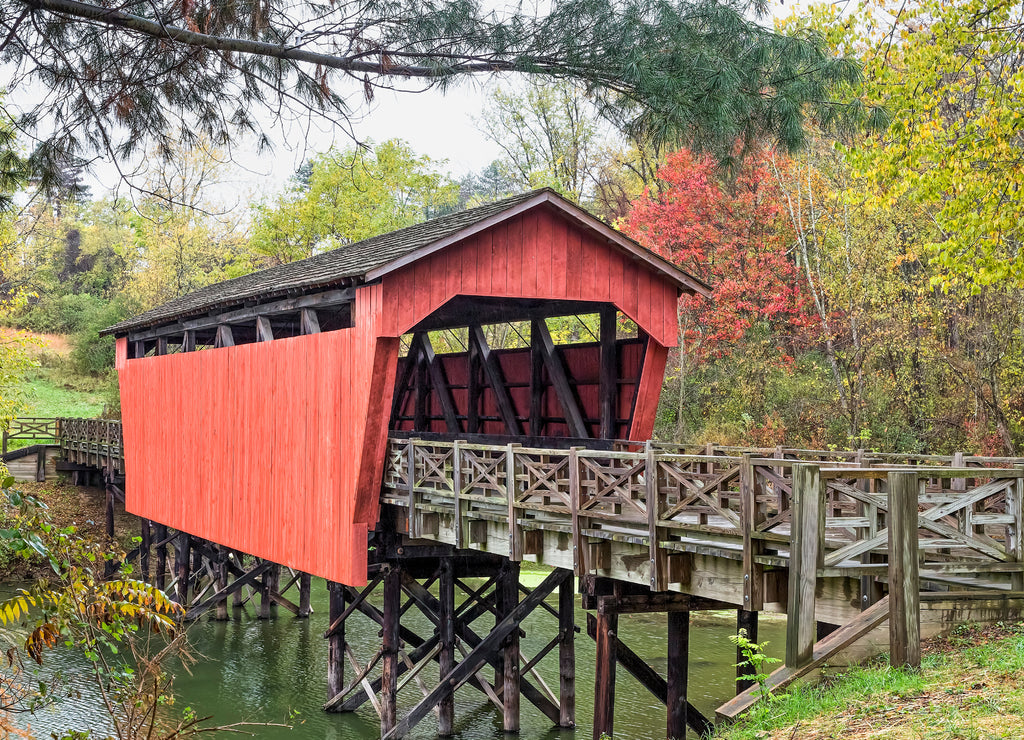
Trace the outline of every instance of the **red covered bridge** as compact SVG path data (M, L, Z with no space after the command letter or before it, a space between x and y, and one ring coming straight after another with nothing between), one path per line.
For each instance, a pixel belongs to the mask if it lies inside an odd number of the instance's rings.
M263 617L274 603L308 615L310 572L329 579L328 711L352 711L369 701L380 715L382 737L399 738L435 710L439 735L454 731L453 691L468 684L501 709L505 731L518 730L520 695L560 727L575 723L575 577L595 642L594 738L612 734L617 666L629 672L666 705L666 737L684 738L688 726L705 735L711 723L686 700L690 610L731 608L754 642L760 610L787 613L786 662L769 684L783 687L857 641L886 641L872 632L888 620L888 647L894 663L919 663L919 635L945 629L958 620L1001 620L1024 605L1024 474L1018 460L803 450L690 449L650 442L668 348L676 343L677 302L682 292L707 294L707 287L553 193L542 189L202 289L114 327L122 399L123 463L115 424L61 420L59 437L65 463L107 471L109 532L114 497L126 490L126 508L143 518L139 565L145 577L155 548L157 586L165 584L168 543L173 542L176 595L193 617L215 607L227 618L227 600L258 586ZM619 632L619 614L667 612L665 677L627 647ZM556 634L531 658L519 651L523 619L533 611L547 610L559 622ZM345 621L357 612L380 625L381 647L345 643ZM300 605L283 598L277 563L299 570ZM518 564L527 559L553 568L535 589L520 584ZM717 710L730 718L756 700L760 687L739 681L743 693ZM549 689L536 666L557 647L559 685ZM397 693L413 679L424 695L399 719ZM425 615L433 633L417 634L401 616L411 608ZM343 680L346 661L356 671L351 683Z
M345 584L362 586L367 580L367 532L377 524L388 431L488 440L648 439L651 435L668 349L676 344L676 305L681 292L707 293L708 287L549 190L540 190L447 216L289 264L210 286L110 328L117 338L129 511L194 535ZM593 340L559 347L545 319L598 314ZM485 327L519 323L520 348L491 348ZM430 341L452 329L457 351L440 352ZM620 317L636 323L631 337L618 328Z

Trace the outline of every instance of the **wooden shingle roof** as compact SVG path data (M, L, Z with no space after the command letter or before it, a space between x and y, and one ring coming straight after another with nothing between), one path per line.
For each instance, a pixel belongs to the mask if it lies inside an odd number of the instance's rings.
M512 196L495 202L447 215L332 250L303 260L273 267L207 286L107 328L101 333L118 335L203 314L213 310L250 302L262 302L282 297L336 286L356 284L376 279L385 273L416 260L476 231L542 202L547 202L577 218L587 221L587 225L647 262L685 289L708 295L708 286L598 220L549 189L545 188Z

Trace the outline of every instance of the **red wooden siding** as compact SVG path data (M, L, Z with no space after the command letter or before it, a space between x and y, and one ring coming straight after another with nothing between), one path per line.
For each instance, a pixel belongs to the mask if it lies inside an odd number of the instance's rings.
M677 346L677 286L644 263L583 229L571 227L564 218L544 207L538 207L487 231L450 246L383 277L385 303L391 307L383 332L394 337L406 332L457 295L557 300L583 300L613 303L663 347Z
M366 529L375 524L378 491L398 340L376 338L363 327L213 350L127 361L120 374L126 457L127 508L130 512L183 530L197 536L327 578L357 585L366 581ZM372 497L358 493L362 486L372 487ZM376 315L365 322L372 329Z
M353 328L240 346L128 360L126 339L118 339L117 354L124 426L128 511L200 537L336 581L359 586L366 581L367 530L377 523L381 477L398 359L398 337L457 295L613 302L650 335L629 438L643 440L651 435L668 346L676 344L677 287L669 279L542 206L408 265L356 291ZM583 347L564 349L565 362L578 381L595 375L596 364ZM635 377L641 354L636 344L622 347L622 377ZM506 352L501 359L507 377L522 376L524 359ZM624 385L618 399L619 417L629 417L633 387ZM525 391L513 388L512 395L521 415L529 414ZM580 393L589 417L596 402L585 385ZM553 393L547 393L548 415L561 415ZM485 394L487 413L497 415L492 395ZM452 364L450 377L461 372Z

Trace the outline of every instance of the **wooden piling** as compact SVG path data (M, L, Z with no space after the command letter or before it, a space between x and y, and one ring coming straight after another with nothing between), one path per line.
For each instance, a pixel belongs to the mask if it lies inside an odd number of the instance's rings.
M737 634L742 631L749 640L756 643L758 639L758 612L741 609L737 609ZM751 667L738 665L746 659L738 645L736 655L736 675L737 679L736 686L736 694L741 693L754 684L753 680L744 678L750 674Z
M332 699L344 690L345 636L345 625L343 619L328 632L327 701ZM345 586L335 582L328 582L328 624L333 626L345 610ZM340 711L340 707L333 707L327 711Z
M596 655L594 701L594 716L593 739L598 740L605 734L613 738L616 659L616 638L618 614L606 614L599 611L596 618Z
M304 572L300 574L298 583L299 591L299 608L297 617L302 618L308 618L311 612L310 600L311 594L311 574Z
M382 664L380 714L381 738L385 736L394 729L397 723L397 691L399 672L401 594L401 568L398 562L392 562L387 567L383 587Z
M438 601L439 660L439 675L443 677L449 674L455 665L455 583L452 559L447 557L441 559L439 571ZM440 698L438 706L438 736L445 737L454 734L454 692L449 690Z
M889 607L890 661L893 666L919 669L921 660L920 641L920 594L918 548L918 509L920 481L917 473L912 471L888 472L889 496Z
M689 611L672 611L668 613L667 716L666 736L671 740L685 740L687 725L688 704L687 695L688 671Z
M149 582L150 578L150 552L152 544L152 522L147 519L141 519L140 543L139 548L140 578L145 582Z
M216 579L215 587L217 592L222 592L228 587L228 580L227 552L218 547L216 560L213 564L213 569ZM228 610L227 595L218 601L215 608L215 620L220 621L228 621Z
M188 606L189 583L191 575L191 536L184 532L179 534L175 544L175 566L177 582L176 587L176 601L184 607Z
M510 632L504 643L503 656L503 728L506 733L518 733L520 726L520 633L518 627ZM507 616L519 605L519 581L520 563L506 560L502 567L503 574L498 587L502 589L502 613Z
M575 679L575 632L574 609L575 603L574 582L571 577L559 584L559 619L559 727L574 727L576 698Z
M154 583L157 588L162 591L166 588L167 554L167 526L162 524L157 524L155 530L155 535L157 542L155 573Z

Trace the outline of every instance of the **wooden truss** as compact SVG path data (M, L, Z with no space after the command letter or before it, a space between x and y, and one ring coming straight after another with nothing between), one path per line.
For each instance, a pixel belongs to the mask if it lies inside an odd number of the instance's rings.
M505 732L519 731L521 697L556 725L570 728L575 722L573 579L570 571L554 570L535 590L519 584L519 563L483 555L409 546L401 556L389 557L371 566L371 580L363 590L330 583L329 669L327 711L348 712L370 702L380 719L382 739L403 738L431 712L437 715L440 736L454 733L454 692L465 685L481 693L502 712ZM345 639L345 622L357 612L380 626L382 638L379 647L361 662ZM534 656L523 655L519 646L524 618L540 608L556 618L551 640ZM537 672L537 664L557 649L560 680L558 688L549 687ZM425 616L434 629L431 634L416 634L401 617L413 608ZM423 696L403 717L398 715L398 694L405 689ZM369 596L382 590L382 608L373 605ZM558 590L558 609L546 603L545 598ZM354 672L348 683L344 679L346 662ZM493 668L494 681L483 672ZM434 685L427 675L439 677ZM436 584L437 596L430 591Z

